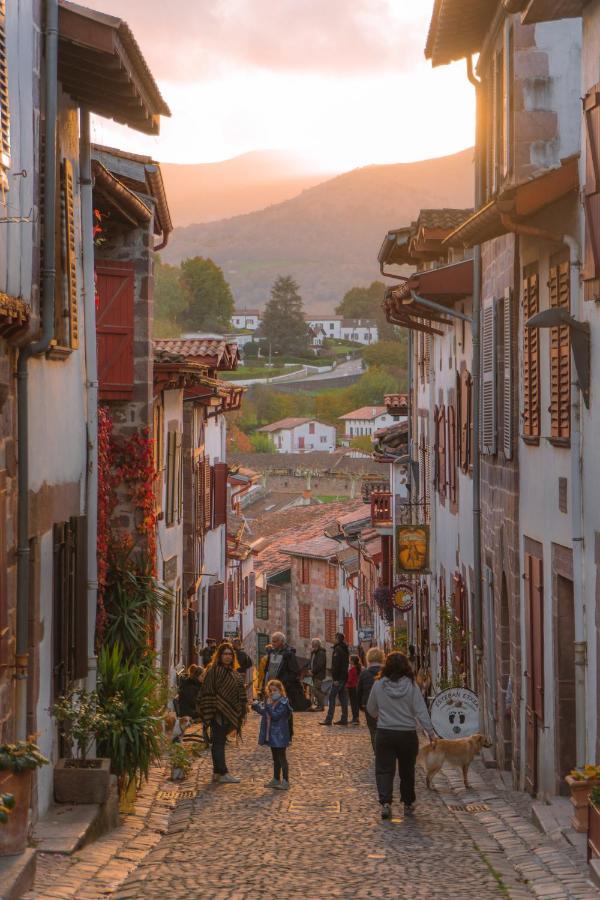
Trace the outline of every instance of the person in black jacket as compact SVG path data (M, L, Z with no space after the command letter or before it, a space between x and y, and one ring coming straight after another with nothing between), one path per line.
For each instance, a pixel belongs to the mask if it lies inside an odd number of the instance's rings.
M373 647L368 650L366 657L367 667L363 669L359 677L357 690L359 707L365 711L367 725L369 729L373 750L375 753L375 735L377 727L377 719L371 716L366 710L367 703L372 688L376 678L383 667L385 660L385 654L379 647Z
M179 717L187 716L193 719L197 719L199 715L197 708L197 703L201 688L201 677L203 673L203 668L191 663L186 674L180 681L177 702L177 711Z
M299 677L300 668L297 659L295 649L289 646L283 633L276 632L271 635L271 648L268 652L268 658L265 671L263 690L269 682L274 679L279 680L283 683L288 699L294 711L306 711L307 703Z
M350 654L343 633L336 633L332 657L331 674L333 683L329 696L329 705L325 720L319 724L327 726L332 726L336 700L338 696L341 707L341 717L335 724L348 726L348 694L346 686L348 675Z
M232 641L239 667L237 672L245 678L246 673L253 665L251 657L244 651L241 639L235 637Z
M212 638L207 638L205 646L201 652L201 657L203 666L207 667L211 661L213 656L216 649L216 640Z
M320 639L314 638L311 643L310 671L313 682L312 692L316 702L316 709L319 711L324 711L324 702L325 696L321 689L322 682L326 677L326 670L327 666L326 657L326 652L321 643Z

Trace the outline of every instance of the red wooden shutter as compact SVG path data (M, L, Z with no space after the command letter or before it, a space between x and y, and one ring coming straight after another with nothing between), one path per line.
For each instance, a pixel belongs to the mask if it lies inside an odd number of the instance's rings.
M69 334L65 335L67 345L74 349L79 348L79 321L77 273L77 259L75 215L74 204L74 183L73 168L70 160L64 159L62 170L62 190L64 201L64 237L66 286L67 290L67 303L66 308L68 312Z
M194 471L195 483L195 492L194 496L195 510L195 531L197 534L203 531L204 519L203 499L204 495L203 490L204 462L204 457L199 457L196 462Z
M440 410L437 404L434 408L434 485L434 490L438 491L440 486L439 455L439 422Z
M437 438L438 448L438 486L440 501L444 502L446 497L447 483L446 444L446 413L445 406L442 405L439 411L438 418Z
M234 580L230 577L228 581L228 590L227 594L228 598L228 614L230 617L233 616L235 608L234 587Z
M454 405L448 405L448 480L449 498L451 503L456 503L456 488L456 413Z
M203 522L204 530L210 530L212 526L212 492L210 458L206 455L203 461L203 476L202 480L203 496Z
M11 164L10 123L9 98L8 69L6 46L5 18L6 16L5 1L0 2L0 163L5 169L9 169Z
M173 525L175 518L176 477L176 454L177 434L173 431L169 431L167 435L167 471L165 523L168 526Z
M593 280L600 277L600 83L588 90L584 100L584 114L586 130L586 182L584 192L585 224L585 243L583 276L585 280Z
M472 379L470 374L467 370L463 370L460 377L460 428L459 443L460 447L459 460L460 468L464 473L468 473L471 459L471 431L472 417L471 400L472 390L471 392Z
M337 629L337 611L333 609L325 609L325 640L329 643L333 643Z
M223 582L217 582L209 586L208 595L207 637L213 638L218 641L222 640L223 636L224 608L224 586Z
M539 329L523 328L523 384L524 398L523 421L523 436L528 439L539 439L541 431L540 398L540 369L539 346ZM535 270L523 279L523 312L525 323L528 319L539 311L539 297L538 274Z
M134 350L133 346L134 326L134 268L132 262L98 262L96 266L97 292L97 335L98 371L100 399L129 399L133 393L134 379Z
M226 463L216 463L213 468L214 470L214 528L227 523L227 487L228 467Z
M351 645L353 643L354 633L354 625L353 616L349 615L344 615L344 638L347 644Z
M482 311L481 358L481 452L488 455L496 455L497 449L497 325L495 300L484 306Z
M299 637L306 639L310 638L310 604L301 602L298 604L299 610Z
M505 459L510 460L513 454L513 403L512 399L513 391L513 331L512 300L511 290L507 289L502 303L503 321L503 390L502 394L503 416L503 450Z
M571 419L570 412L570 387L571 373L570 360L571 356L570 339L570 329L566 324L550 329L551 401L550 405L551 423L551 437L560 441L569 441ZM570 309L570 267L568 261L551 267L549 285L551 306Z

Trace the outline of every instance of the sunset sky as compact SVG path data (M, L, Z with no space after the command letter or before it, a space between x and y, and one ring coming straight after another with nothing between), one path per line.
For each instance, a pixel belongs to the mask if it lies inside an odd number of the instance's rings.
M149 138L99 119L94 123L95 141L149 154L163 162L213 162L258 149L276 149L292 152L318 171L339 171L373 163L402 162L450 154L473 144L473 90L466 79L464 63L433 70L422 56L433 0L198 0L90 0L89 5L125 19L130 25L172 111L172 119L162 121L160 138Z

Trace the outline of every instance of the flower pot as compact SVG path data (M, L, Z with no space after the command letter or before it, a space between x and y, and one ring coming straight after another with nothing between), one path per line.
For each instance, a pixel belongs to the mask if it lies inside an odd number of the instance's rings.
M589 817L589 796L593 787L600 784L600 780L597 779L589 780L582 779L578 780L569 775L565 779L570 789L571 795L570 799L573 807L573 813L571 824L575 831L582 833L586 833L588 829Z
M15 805L9 816L7 824L0 827L0 857L21 853L27 846L29 815L31 797L33 770L29 769L19 773L4 771L0 772L0 792L13 794Z
M589 863L591 859L600 857L600 808L590 801L589 806L589 813L587 838L587 857Z
M135 809L135 802L137 794L137 787L135 777L126 786L121 788L119 796L119 812L124 815L133 813Z
M110 760L101 758L88 760L64 759L58 761L54 770L54 796L57 803L83 804L104 803L108 797L110 780Z

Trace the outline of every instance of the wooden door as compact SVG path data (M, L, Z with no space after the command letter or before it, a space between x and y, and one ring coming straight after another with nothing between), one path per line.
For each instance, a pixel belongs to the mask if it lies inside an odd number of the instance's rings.
M128 399L133 394L134 376L134 297L135 277L133 263L107 261L96 264L98 374L100 399Z
M538 784L538 733L544 722L544 646L543 623L543 559L525 553L526 644L527 656L525 676L527 689L526 706L526 743L527 747L526 770L526 789L533 795L537 794Z
M298 446L300 450L303 450L305 447L305 441L304 437L299 437L298 442Z
M573 582L558 574L556 588L555 647L557 670L556 721L557 721L556 748L557 763L560 793L568 796L569 790L563 778L576 766L576 708L574 651L575 635Z
M224 617L224 582L217 582L209 586L208 595L207 637L215 639L217 641L221 641L223 637Z

